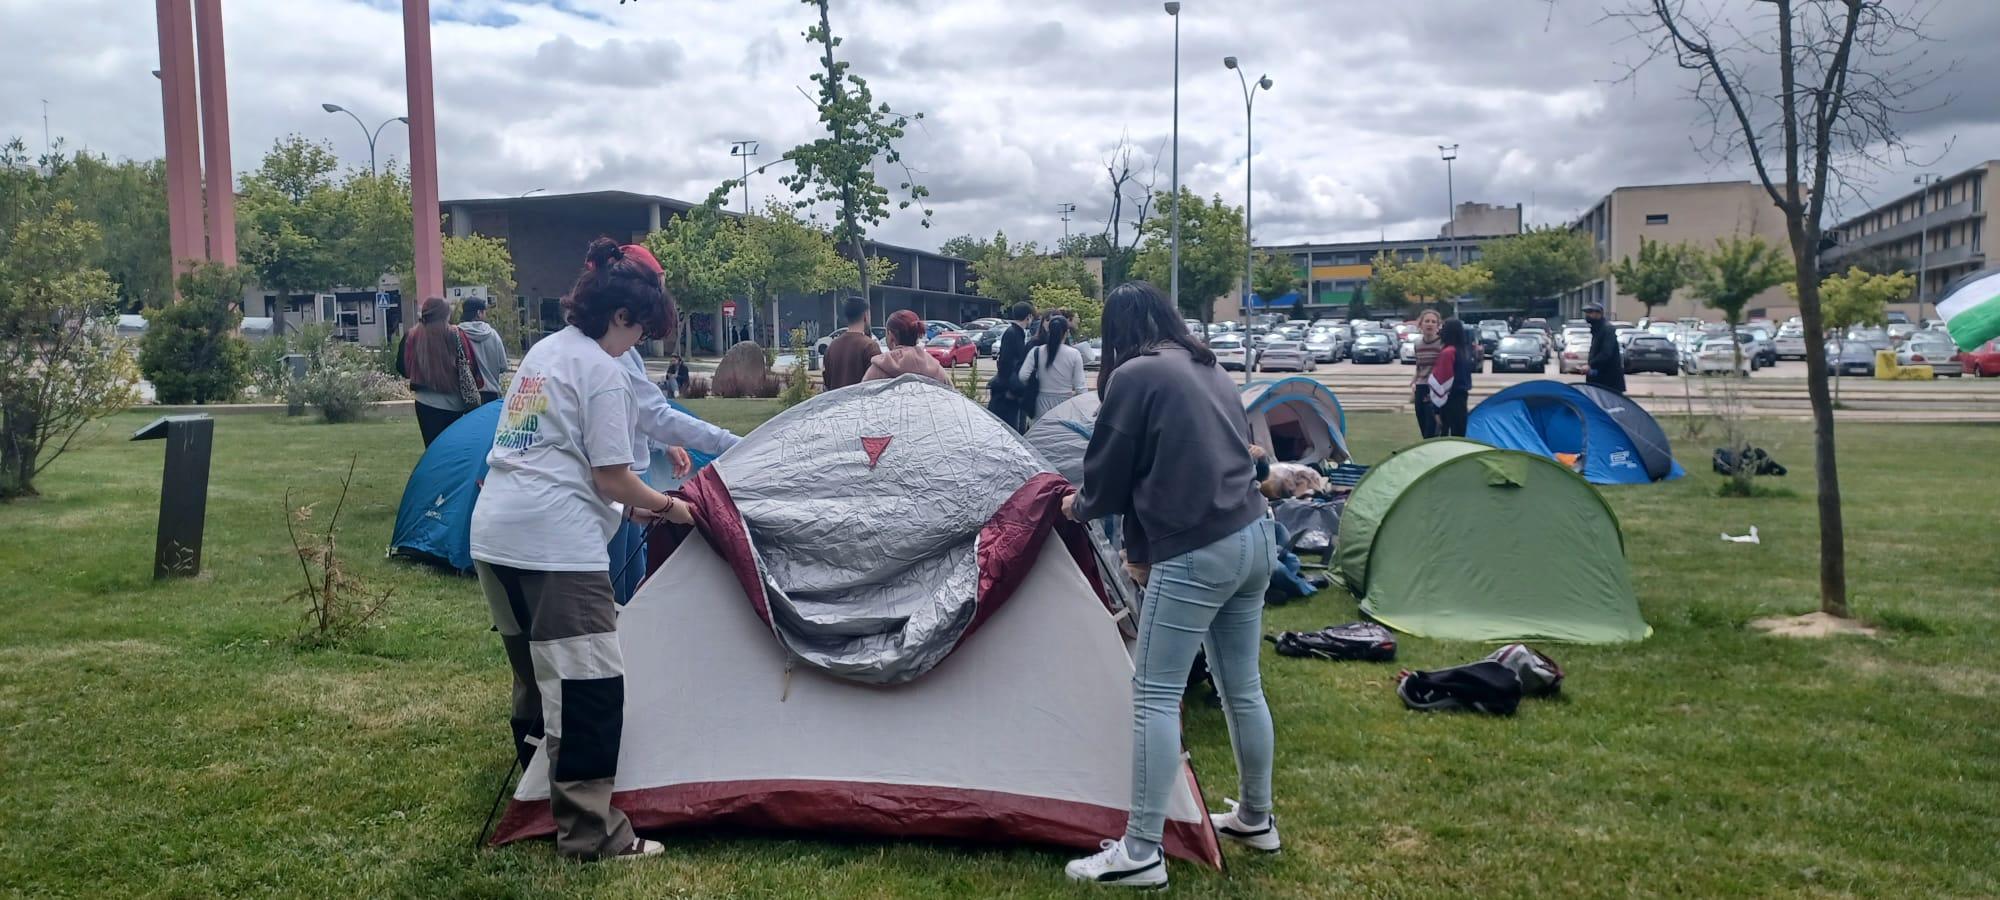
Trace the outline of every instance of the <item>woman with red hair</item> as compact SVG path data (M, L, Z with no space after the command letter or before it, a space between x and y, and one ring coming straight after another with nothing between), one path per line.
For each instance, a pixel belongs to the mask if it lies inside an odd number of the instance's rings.
M897 311L889 317L886 328L890 348L888 352L874 357L862 381L891 379L906 374L917 374L931 378L947 386L951 385L948 374L922 346L926 332L925 323L915 312L906 309Z

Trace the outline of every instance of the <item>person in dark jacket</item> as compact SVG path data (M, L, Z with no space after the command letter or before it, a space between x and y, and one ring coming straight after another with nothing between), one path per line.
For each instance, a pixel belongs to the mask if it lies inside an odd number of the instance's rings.
M826 390L833 390L859 383L867 372L871 362L882 350L869 331L869 303L860 296L850 296L843 301L842 308L843 319L846 329L829 343L824 362L824 381Z
M1012 320L999 342L996 354L996 375L989 385L989 411L1018 431L1026 431L1025 415L1030 398L1022 398L1018 391L1018 372L1027 354L1027 324L1034 319L1032 306L1025 300L1014 304L1009 311Z
M1625 374L1623 370L1621 351L1617 343L1615 330L1606 319L1602 305L1591 303L1586 306L1584 311L1591 333L1591 346L1587 362L1586 383L1622 394L1626 391Z
M1426 381L1428 399L1437 411L1437 435L1462 437L1466 435L1469 393L1471 389L1473 369L1478 358L1477 344L1471 341L1461 320L1453 318L1444 321L1437 334L1442 346Z
M1237 386L1205 344L1192 336L1171 301L1152 285L1134 281L1110 290L1105 300L1101 331L1105 352L1102 404L1084 460L1084 489L1064 499L1064 513L1078 522L1120 515L1128 572L1145 587L1134 654L1133 787L1125 833L1098 854L1069 862L1065 873L1074 880L1125 886L1163 886L1168 878L1160 845L1168 801L1183 776L1179 709L1197 651L1203 651L1223 703L1239 774L1241 803L1210 817L1218 835L1268 853L1281 847L1271 808L1273 729L1258 670L1263 602L1277 556L1273 525L1256 483L1249 429Z

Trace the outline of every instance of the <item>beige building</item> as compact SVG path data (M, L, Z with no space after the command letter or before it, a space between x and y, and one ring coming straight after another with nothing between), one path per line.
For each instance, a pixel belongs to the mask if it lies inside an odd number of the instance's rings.
M1458 203L1452 221L1441 227L1436 237L1445 238L1455 235L1480 236L1499 236L1520 234L1523 229L1523 207L1519 204L1507 206L1468 201Z
M1759 235L1782 249L1790 247L1784 216L1759 184L1748 181L1617 187L1569 227L1591 235L1599 261L1609 265L1638 254L1641 240L1687 244L1698 249L1711 249L1719 237ZM1593 301L1603 304L1610 319L1635 321L1646 314L1645 307L1629 294L1621 293L1614 279L1605 274L1562 297L1562 316L1579 317L1584 304ZM1786 318L1796 313L1796 304L1780 286L1756 296L1745 307L1745 317ZM1720 314L1682 290L1670 302L1652 309L1653 318L1694 317L1719 320Z
M1834 243L1820 257L1822 271L1831 274L1857 264L1873 270L1921 271L1920 291L1910 302L1890 305L1914 319L1935 316L1934 302L1953 280L1979 269L2000 253L1992 230L1984 228L1984 218L1997 199L1992 193L2000 184L1992 175L2000 168L2000 161L1989 161L1949 176L1916 176L1921 187L1860 215L1825 230Z

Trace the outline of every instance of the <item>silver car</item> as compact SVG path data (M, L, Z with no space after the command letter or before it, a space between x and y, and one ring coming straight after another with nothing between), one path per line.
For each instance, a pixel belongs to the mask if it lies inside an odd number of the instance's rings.
M1931 367L1935 377L1962 377L1964 368L1958 356L1958 349L1954 343L1940 332L1919 332L1910 336L1896 352L1898 366L1927 365Z
M1330 329L1319 329L1310 333L1305 340L1306 348L1312 352L1317 362L1332 363L1337 362L1340 356L1341 344L1338 333Z
M1092 338L1075 345L1082 359L1083 364L1086 369L1096 369L1101 366L1102 346L1101 338Z
M1254 370L1264 372L1279 370L1302 372L1316 371L1316 364L1313 355L1302 342L1274 340L1262 347L1256 362Z

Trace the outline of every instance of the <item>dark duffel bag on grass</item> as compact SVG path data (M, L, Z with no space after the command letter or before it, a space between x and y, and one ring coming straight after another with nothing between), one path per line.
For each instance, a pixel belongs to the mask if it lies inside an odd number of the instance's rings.
M1295 657L1311 657L1330 660L1391 661L1396 657L1396 643L1388 628L1373 623L1357 622L1329 627L1315 632L1300 632L1288 631L1266 637L1280 655Z
M1512 715L1523 696L1522 684L1512 669L1498 662L1483 660L1470 664L1433 671L1412 671L1404 673L1397 687L1398 694L1408 708L1422 711L1469 710L1498 715Z

